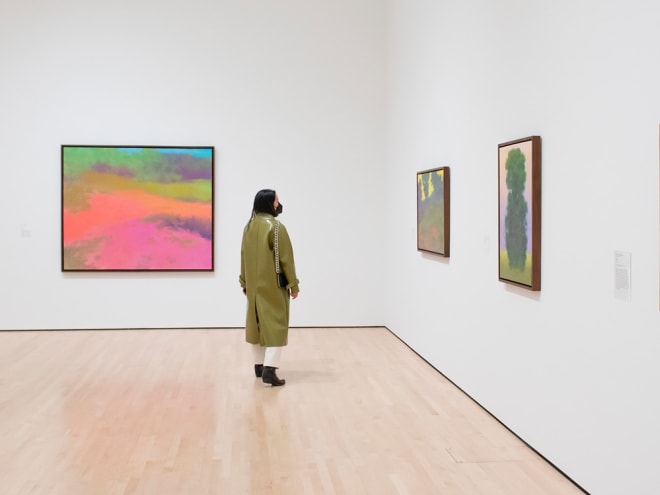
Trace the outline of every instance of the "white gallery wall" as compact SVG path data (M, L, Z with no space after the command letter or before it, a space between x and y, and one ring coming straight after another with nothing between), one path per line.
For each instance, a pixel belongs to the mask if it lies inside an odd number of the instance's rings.
M656 27L660 4L639 0L527 2L518 1L366 0L224 0L84 2L80 0L0 0L0 142L2 151L0 329L234 327L243 325L244 300L238 286L240 238L256 189L275 187L286 209L282 217L294 241L302 293L292 305L293 326L334 326L385 325L581 486L595 494L657 493L660 434L659 365L658 125L660 121L660 32ZM215 145L215 271L211 273L61 273L60 268L60 146L64 144L152 145ZM542 291L533 293L497 281L497 144L531 135L542 137ZM415 172L437 166L451 166L451 257L446 259L416 251ZM631 301L614 298L614 252L632 254Z
M648 1L478 1L393 0L388 3L388 162L386 195L393 199L388 210L388 255L392 284L388 284L384 309L387 326L494 415L589 492L600 495L657 494L660 489L659 364L660 341L658 211L658 126L660 122L660 3ZM498 282L497 144L537 134L542 140L542 291L529 291ZM416 252L416 203L414 193L416 172L440 166L451 167L451 256L447 259ZM614 266L616 250L631 253L631 300L615 299Z
M207 1L201 0L173 1L125 0L106 2L28 0L0 0L0 131L4 193L0 195L2 240L0 304L0 329L123 328L243 326L245 301L238 283L241 237L257 189L276 188L285 209L281 218L293 239L302 295L292 304L292 325L382 325L378 289L379 265L372 260L382 251L382 205L371 201L384 183L385 131L385 11L382 1ZM215 271L211 273L60 273L60 212L61 190L60 148L61 144L215 146Z

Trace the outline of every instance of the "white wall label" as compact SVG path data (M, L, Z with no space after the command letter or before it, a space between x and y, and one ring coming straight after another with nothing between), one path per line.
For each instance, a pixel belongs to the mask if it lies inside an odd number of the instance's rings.
M631 253L627 252L615 251L614 282L614 286L615 298L621 300L630 301L631 297Z

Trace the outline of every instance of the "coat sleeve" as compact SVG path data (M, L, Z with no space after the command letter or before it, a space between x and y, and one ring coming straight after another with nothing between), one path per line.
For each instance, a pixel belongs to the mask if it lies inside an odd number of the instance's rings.
M288 232L285 226L280 222L278 243L280 260L280 264L281 270L285 275L288 281L287 288L295 293L299 292L299 281L297 277L295 266L293 248Z
M245 276L246 272L245 267L245 254L244 250L245 246L245 234L247 227L244 230L241 245L241 263L239 279L240 286L244 291L246 288L246 280Z

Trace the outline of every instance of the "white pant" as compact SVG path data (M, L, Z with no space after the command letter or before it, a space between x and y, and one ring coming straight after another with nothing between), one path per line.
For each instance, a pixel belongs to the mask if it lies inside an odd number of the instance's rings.
M282 347L264 347L258 344L251 344L255 364L262 364L265 366L278 368L281 357Z

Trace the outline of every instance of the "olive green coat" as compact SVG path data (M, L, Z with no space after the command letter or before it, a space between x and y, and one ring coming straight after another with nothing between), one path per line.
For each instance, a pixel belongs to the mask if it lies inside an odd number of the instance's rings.
M272 215L259 213L250 220L244 229L241 250L241 272L239 281L247 296L246 341L253 344L260 344L267 347L287 346L288 338L290 291L295 293L299 291L295 268L293 250L287 230L281 222L279 228L279 243L280 271L284 273L289 283L287 288L278 288L275 266L274 247L274 228L277 221Z

